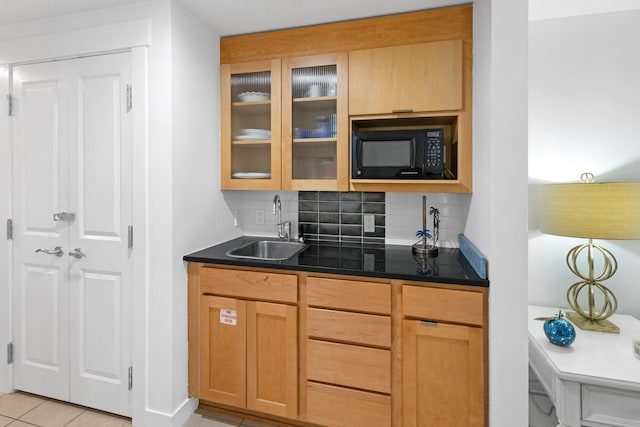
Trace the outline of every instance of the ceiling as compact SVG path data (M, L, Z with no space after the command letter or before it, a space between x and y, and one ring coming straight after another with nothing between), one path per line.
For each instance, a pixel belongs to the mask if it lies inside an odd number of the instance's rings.
M195 15L199 17L217 31L220 36L226 36L339 21L411 11L435 8L472 2L471 0L314 0L178 0ZM31 21L130 4L141 0L0 0L0 27ZM529 19L534 20L634 9L640 8L640 1L634 0L529 0Z

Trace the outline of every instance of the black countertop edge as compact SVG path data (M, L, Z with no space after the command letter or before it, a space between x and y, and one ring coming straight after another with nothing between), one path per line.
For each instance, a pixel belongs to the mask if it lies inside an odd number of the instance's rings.
M453 284L485 287L489 287L489 280L480 278L458 249L448 248L439 248L439 253L437 257L425 259L413 256L410 246L396 245L362 245L312 242L306 242L309 246L306 250L290 259L282 261L258 260L228 257L225 252L254 240L279 240L274 238L251 236L243 236L201 250L184 256L183 261L191 262L261 268L378 278Z

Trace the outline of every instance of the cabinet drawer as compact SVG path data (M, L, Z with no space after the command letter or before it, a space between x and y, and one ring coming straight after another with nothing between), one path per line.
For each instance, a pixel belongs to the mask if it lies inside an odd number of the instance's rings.
M391 298L390 285L382 283L366 282L362 281L333 279L310 277L307 280L307 300L309 306L368 312L382 314L390 314L391 304Z
M581 385L582 397L582 420L601 425L630 426L640 426L640 393L636 391L624 390L586 384Z
M376 427L389 427L391 423L391 397L387 396L322 384L307 382L307 420L314 423L339 427L367 426Z
M297 274L284 274L205 267L200 268L200 294L213 294L268 301L275 301L293 303L297 303Z
M403 311L404 317L413 317L437 321L444 321L476 325L483 325L484 313L484 297L483 293L435 288L430 288L415 286L403 286L402 293Z
M313 340L307 340L307 379L328 383L384 393L390 393L391 385L391 358L390 351L329 342L325 342Z
M364 314L313 308L307 309L307 336L314 338L321 338L367 345L386 347L391 347L391 319L387 316Z

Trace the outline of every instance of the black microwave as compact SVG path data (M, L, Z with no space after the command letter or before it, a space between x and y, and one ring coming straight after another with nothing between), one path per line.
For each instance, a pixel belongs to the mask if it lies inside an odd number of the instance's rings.
M445 160L444 145L444 128L430 128L429 129L397 130L378 130L356 131L352 132L352 179L444 179L444 164Z

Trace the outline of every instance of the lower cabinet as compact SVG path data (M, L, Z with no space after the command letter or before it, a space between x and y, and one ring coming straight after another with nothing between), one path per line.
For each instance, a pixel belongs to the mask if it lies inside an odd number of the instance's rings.
M487 381L486 366L486 289L460 286L384 280L376 282L363 278L268 271L255 271L192 263L189 267L189 338L190 393L206 404L275 417L277 421L291 421L331 427L458 427L480 427L486 424Z
M483 330L486 300L482 293L413 286L403 286L402 355L402 407L403 427L432 426L463 427L479 427L485 425L486 405L485 336Z
M297 306L289 304L249 300L204 294L199 296L199 306L198 397L207 401L289 418L298 418L298 397ZM264 273L254 273L258 282L264 278Z
M482 329L474 327L427 322L416 320L403 320L403 427L430 426L467 427L484 425L484 388L483 384Z

